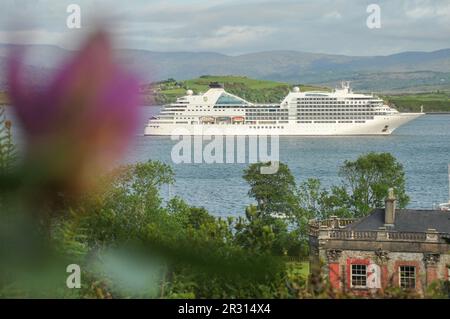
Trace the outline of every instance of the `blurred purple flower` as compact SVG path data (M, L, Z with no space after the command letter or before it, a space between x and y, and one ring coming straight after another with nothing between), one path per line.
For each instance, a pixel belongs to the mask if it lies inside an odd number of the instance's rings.
M70 183L77 187L88 178L99 173L102 168L108 167L126 147L135 129L139 102L139 85L137 79L114 62L110 40L108 34L99 30L89 38L85 46L79 51L49 80L49 85L44 89L38 90L30 85L23 73L23 52L16 51L11 53L8 66L9 86L9 95L24 132L27 144L26 151L26 160L45 165L49 178L58 179L63 183Z

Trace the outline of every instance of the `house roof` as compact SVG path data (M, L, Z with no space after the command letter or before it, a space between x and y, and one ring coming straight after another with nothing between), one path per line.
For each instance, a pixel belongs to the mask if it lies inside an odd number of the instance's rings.
M397 209L395 212L395 223L392 229L396 231L409 232L424 232L431 227L441 233L446 233L450 234L450 211L430 210ZM374 231L384 226L384 209L375 209L371 214L345 227L348 229L359 231Z

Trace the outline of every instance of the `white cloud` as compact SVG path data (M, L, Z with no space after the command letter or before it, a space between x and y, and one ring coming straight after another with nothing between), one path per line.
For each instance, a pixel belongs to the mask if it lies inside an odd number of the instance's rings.
M64 38L64 34L59 32L53 32L41 29L32 29L30 30L2 31L0 31L0 43L25 44L39 44L43 43L48 44L61 44L61 42Z
M448 39L450 32L450 0L376 0L381 8L382 28L374 31L367 28L366 21L368 14L365 8L373 1L347 0L205 0L135 0L131 1L97 0L77 0L82 9L82 25L87 26L92 16L108 14L108 21L123 46L158 51L217 51L231 54L269 50L291 50L358 55L388 54L408 50L434 50L450 46ZM0 41L20 42L20 35L6 32L23 31L23 35L28 34L27 42L68 46L67 40L74 34L65 27L65 6L74 0L0 0ZM22 21L21 25L4 23L9 19Z
M229 46L235 46L240 45L244 43L248 45L254 42L261 42L266 37L272 34L276 30L273 28L261 26L241 26L224 26L214 31L212 35L206 37L198 40L198 46L205 49L207 48L220 49Z
M406 16L415 19L432 18L443 17L450 18L450 4L446 1L439 1L439 2L427 0L417 0L412 2L407 3L406 8Z
M326 19L333 19L338 20L342 19L342 15L337 11L331 11L333 12L329 12L323 15L325 16L322 16Z

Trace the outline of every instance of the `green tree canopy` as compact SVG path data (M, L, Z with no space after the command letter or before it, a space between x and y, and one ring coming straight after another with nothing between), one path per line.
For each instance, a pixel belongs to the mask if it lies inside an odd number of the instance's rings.
M343 186L349 195L350 206L357 217L366 215L374 208L384 207L384 200L387 195L389 188L393 187L399 208L405 207L410 201L405 189L405 175L402 164L397 161L390 153L376 153L372 152L361 156L356 161L345 161L343 166L340 169L339 174L342 178Z
M282 214L288 216L292 216L295 212L297 208L296 183L294 178L288 166L283 163L279 163L279 170L274 174L262 174L260 171L262 166L266 166L270 163L256 163L249 166L244 172L243 178L247 181L250 186L250 189L248 195L257 201L257 209L265 215L276 214Z
M333 215L341 217L349 217L351 214L348 207L349 197L344 188L337 186L333 186L329 189L323 188L320 179L310 178L300 184L298 191L299 205L305 219L301 224L303 225L307 224L308 220L314 218L321 219L328 218Z
M251 206L246 209L245 218L239 218L236 224L236 239L239 244L255 252L270 252L276 255L283 255L287 254L298 255L300 252L302 244L299 240L298 232L294 231L288 227L302 213L299 209L295 178L286 164L279 163L279 168L277 172L273 174L261 174L261 167L269 165L267 163L257 163L249 166L244 172L243 178L249 183L250 187L248 194L256 200L257 206Z
M17 156L15 146L13 142L11 131L11 121L6 119L6 112L4 107L0 105L0 174L4 175L10 172L15 163Z

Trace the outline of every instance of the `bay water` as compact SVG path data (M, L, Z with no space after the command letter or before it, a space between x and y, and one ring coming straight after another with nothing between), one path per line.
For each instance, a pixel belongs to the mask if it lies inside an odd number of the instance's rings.
M345 160L355 160L358 156L370 152L390 152L403 164L406 175L406 190L411 199L409 208L431 209L434 205L449 201L448 165L450 161L450 114L440 114L438 115L425 115L399 128L390 136L317 137L292 136L279 138L279 159L288 165L299 184L309 178L319 178L325 187L340 184L338 170ZM220 164L195 163L189 164L183 163L175 164L171 156L172 149L178 142L169 137L143 136L144 128L149 118L158 113L159 107L140 107L140 122L132 142L121 160L122 164L159 160L172 166L176 175L176 184L170 187L165 187L161 190L164 200L177 195L192 205L203 207L216 216L233 216L243 214L246 206L254 202L247 194L249 189L242 176L247 164L226 163ZM13 133L20 147L21 137L20 128L15 127ZM7 117L14 118L11 109L7 107ZM209 143L205 140L204 145Z
M390 136L317 137L308 137L292 136L279 138L279 151L280 161L288 165L299 184L309 178L319 178L325 187L340 184L338 170L345 160L355 160L358 156L370 152L390 152L403 164L406 175L406 190L411 199L409 208L417 208L430 209L436 204L449 201L448 165L450 161L450 114L440 114L438 115L425 115L399 128ZM177 142L168 137L143 136L143 131L149 117L158 114L159 107L141 107L141 122L133 142L123 160L126 163L130 163L151 160L159 160L173 166L176 176L175 185L162 191L165 198L176 195L185 199L189 204L204 207L214 215L223 216L243 214L247 205L254 202L247 194L250 189L242 177L243 171L249 164L231 164L233 163L213 164L202 163L196 164L174 163L171 157L171 150Z

